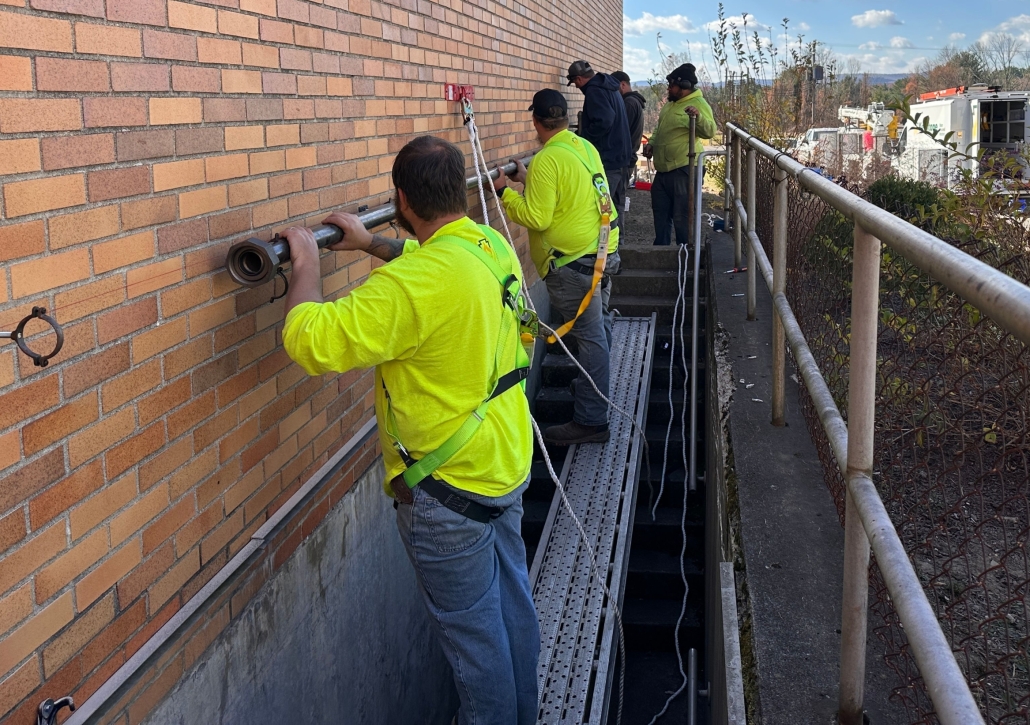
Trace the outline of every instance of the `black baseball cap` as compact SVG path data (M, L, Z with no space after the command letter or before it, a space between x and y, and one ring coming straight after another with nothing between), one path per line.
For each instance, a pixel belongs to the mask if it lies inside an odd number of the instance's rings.
M626 72L619 70L621 71L614 71L611 75L616 81L630 83L630 78Z
M565 96L559 91L552 89L544 89L539 91L534 95L532 103L528 110L533 111L535 116L539 118L553 118L550 109L558 106L562 111L561 117L567 116L568 110L567 102Z
M593 70L588 62L584 60L575 60L570 66L566 77L568 81L568 85L572 85L574 78L593 72Z

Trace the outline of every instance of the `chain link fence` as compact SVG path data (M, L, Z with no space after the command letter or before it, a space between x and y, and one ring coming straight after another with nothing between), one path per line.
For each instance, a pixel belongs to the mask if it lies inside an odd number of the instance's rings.
M875 483L988 724L1030 723L1030 563L1027 550L1030 530L1030 360L1026 346L1001 330L992 320L884 246L881 263ZM853 224L789 178L789 196L787 296L841 413L847 416ZM871 572L873 631L883 644L885 661L898 680L890 696L904 704L911 724L938 722L875 560ZM958 248L1026 283L1030 281L1029 232L1017 218L999 216L985 224L983 234L965 233L966 241L944 238ZM843 524L845 484L813 406L802 385L802 406ZM773 162L759 156L756 187L756 231L773 259ZM860 196L869 177L838 182Z

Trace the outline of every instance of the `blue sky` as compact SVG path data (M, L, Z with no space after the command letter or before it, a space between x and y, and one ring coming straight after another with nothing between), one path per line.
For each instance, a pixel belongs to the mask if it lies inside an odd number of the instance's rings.
M768 39L770 25L775 41L783 54L782 18L790 18L791 41L800 33L808 40L825 41L842 60L853 58L864 71L883 73L906 73L947 44L963 47L999 31L1019 38L1030 51L1030 0L937 0L925 3L858 0L761 0L757 2L726 0L725 14L737 18L745 11ZM690 52L692 62L700 67L705 60L712 67L709 38L718 10L718 0L686 4L669 0L624 0L624 67L634 80L645 80L659 57L655 35L660 31L665 52ZM1020 64L1030 64L1030 58L1020 58Z

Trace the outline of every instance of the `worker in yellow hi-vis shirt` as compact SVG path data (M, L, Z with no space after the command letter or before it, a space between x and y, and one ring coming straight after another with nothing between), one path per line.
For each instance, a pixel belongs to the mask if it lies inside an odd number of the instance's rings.
M593 287L602 222L601 199L607 192L607 179L598 151L587 141L568 131L568 111L565 96L552 88L536 92L531 109L533 123L543 148L536 154L528 170L520 164L513 180L525 184L524 196L507 187L504 171L494 183L509 218L528 229L531 257L548 290L551 308L564 322L575 320L569 332L578 344L577 359L605 396L609 393L611 325L608 304L611 274L617 273L620 262L618 252L619 228L604 230L608 240L603 278ZM608 406L581 373L573 383L575 399L573 421L544 430L546 441L560 446L609 440ZM617 209L611 208L611 221L617 218ZM589 294L589 302L579 315L582 304Z
M285 350L311 375L375 366L375 403L389 491L396 498L398 527L442 647L452 667L460 702L457 724L529 725L536 722L539 627L529 584L525 549L520 533L522 502L531 464L532 434L524 383L530 361L520 339L521 271L516 254L499 234L468 219L464 158L457 146L429 136L414 139L397 154L393 168L398 223L418 239L403 242L370 235L356 216L336 213L325 221L343 229L344 239L333 250L365 250L389 262L371 273L364 284L336 302L322 302L318 248L309 229L294 226L286 231L293 266L283 337Z

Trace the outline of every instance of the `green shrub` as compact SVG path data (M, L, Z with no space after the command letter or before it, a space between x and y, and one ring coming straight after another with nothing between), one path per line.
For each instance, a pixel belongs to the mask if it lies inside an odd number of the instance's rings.
M905 220L929 230L933 225L931 210L940 203L940 190L929 183L909 180L893 175L889 175L881 178L869 186L866 195L869 201L879 207Z

